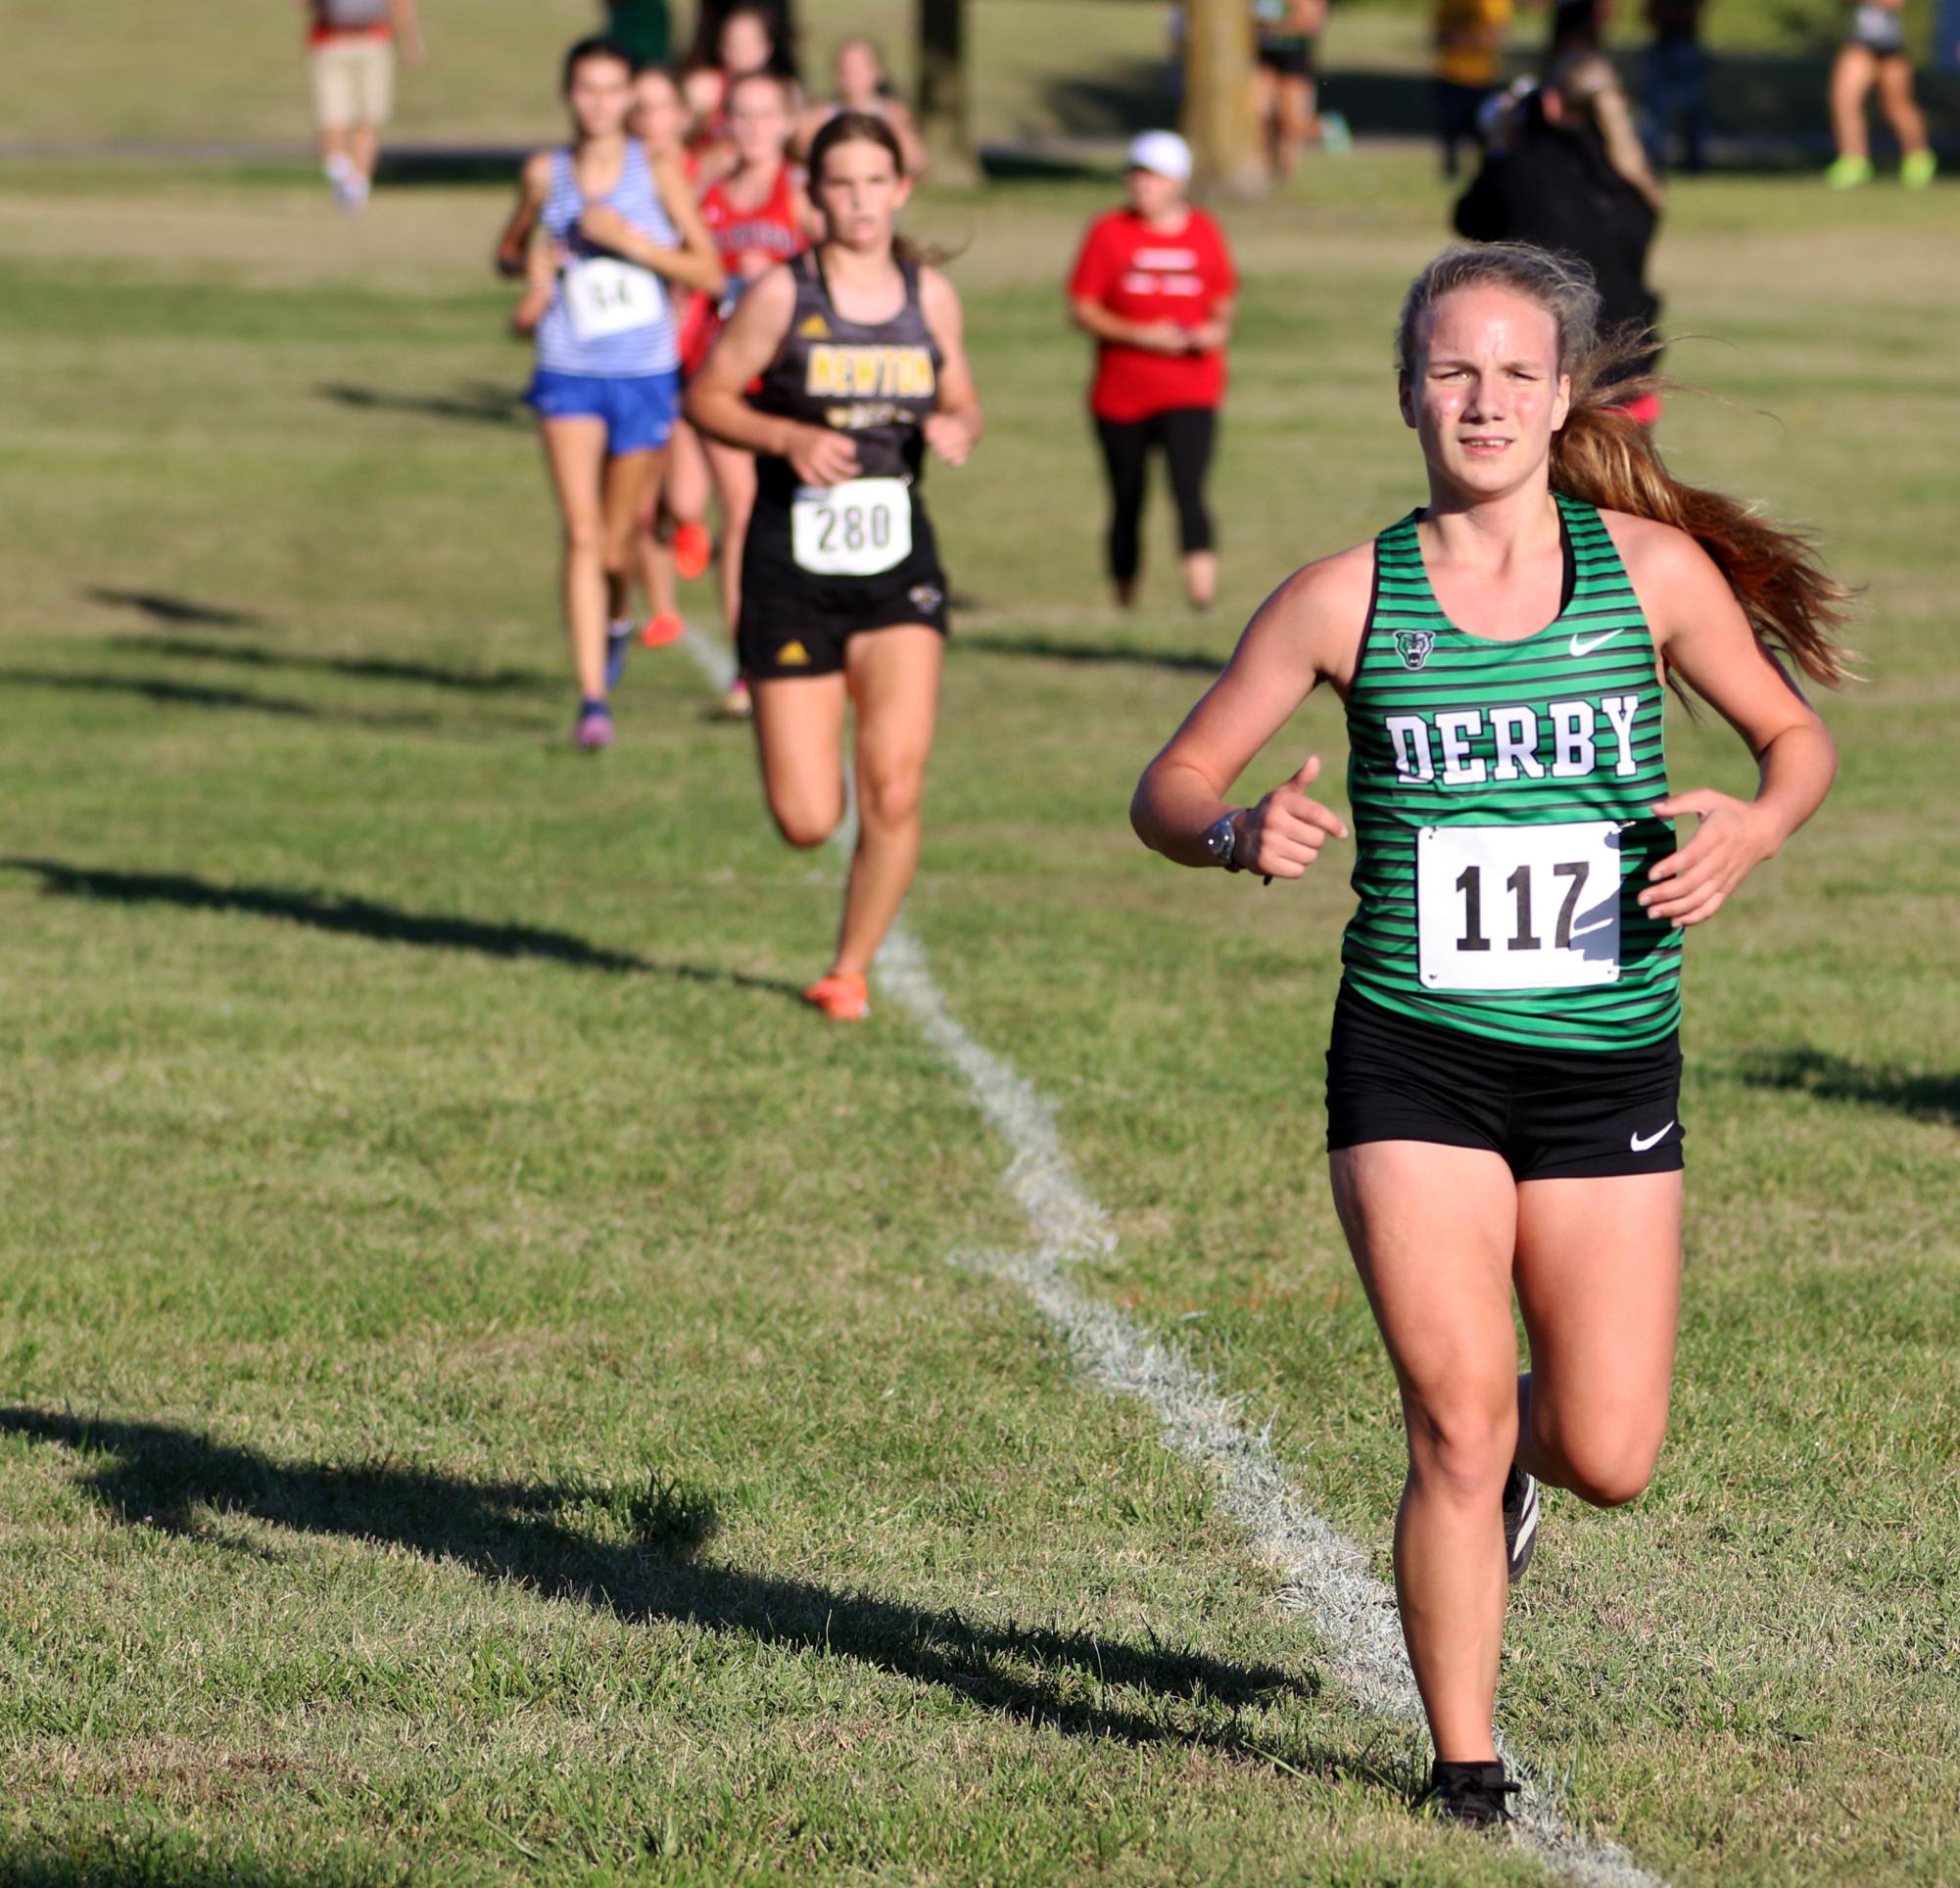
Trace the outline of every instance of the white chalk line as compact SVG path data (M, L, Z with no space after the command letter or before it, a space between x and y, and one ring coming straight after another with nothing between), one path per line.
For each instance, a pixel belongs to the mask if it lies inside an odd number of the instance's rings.
M1363 1709L1400 1723L1422 1725L1423 1712L1403 1642L1393 1592L1370 1574L1363 1551L1310 1510L1275 1456L1267 1437L1244 1425L1238 1403L1164 1341L1081 1290L1063 1270L1072 1263L1110 1256L1117 1243L1106 1212L1080 1183L1065 1152L1048 1101L1010 1065L978 1043L950 1014L918 943L900 920L887 939L875 966L879 984L964 1080L979 1109L1013 1152L1003 1182L1028 1218L1038 1242L1030 1251L959 1255L965 1261L1019 1287L1090 1376L1107 1391L1142 1401L1156 1414L1164 1446L1214 1476L1221 1509L1281 1577L1280 1604L1305 1620L1330 1650L1333 1673ZM1558 1876L1594 1888L1664 1888L1617 1844L1580 1832L1560 1816L1547 1780L1500 1737L1508 1771L1524 1787L1516 1805L1518 1840ZM685 647L710 681L725 690L736 673L728 651L689 627Z

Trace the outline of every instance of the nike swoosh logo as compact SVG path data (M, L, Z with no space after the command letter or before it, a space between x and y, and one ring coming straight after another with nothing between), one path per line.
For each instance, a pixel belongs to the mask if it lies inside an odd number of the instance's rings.
M1671 1119L1664 1127L1649 1136L1644 1137L1637 1134L1630 1136L1630 1150L1635 1153L1645 1153L1656 1146L1675 1125L1675 1121Z
M1575 634L1569 640L1569 652L1574 657L1584 657L1625 632L1621 629L1615 629L1585 639Z

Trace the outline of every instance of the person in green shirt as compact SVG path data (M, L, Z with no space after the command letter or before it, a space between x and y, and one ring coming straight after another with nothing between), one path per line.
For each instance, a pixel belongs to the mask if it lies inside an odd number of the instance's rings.
M665 65L671 49L671 24L668 0L607 0L605 34L631 56L636 67Z

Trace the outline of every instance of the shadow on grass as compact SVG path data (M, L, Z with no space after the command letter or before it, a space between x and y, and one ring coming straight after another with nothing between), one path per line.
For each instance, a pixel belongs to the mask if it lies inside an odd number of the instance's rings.
M1215 677L1223 670L1227 657L1197 651L1161 651L1133 645L1070 641L1043 635L1002 635L985 632L964 632L953 644L954 651L1058 660L1089 665L1113 664L1144 667Z
M1960 1074L1913 1076L1864 1065L1826 1052L1805 1048L1757 1057L1743 1063L1738 1073L1746 1086L1806 1093L1828 1101L1843 1101L1893 1110L1919 1120L1960 1126Z
M524 424L529 416L521 392L490 383L477 382L451 396L410 394L342 383L324 383L314 390L318 396L346 406L502 426Z
M234 1849L216 1850L211 1839L194 1828L140 1826L90 1829L70 1834L59 1847L43 1842L0 1847L0 1879L10 1888L409 1888L412 1877L406 1866L330 1851L311 1857L304 1865L278 1863Z
M713 983L798 999L800 990L789 982L706 966L663 962L596 945L571 933L529 925L413 913L366 899L321 896L291 887L215 884L191 875L81 868L47 860L6 855L0 866L38 874L44 894L129 905L160 904L190 910L241 913L288 921L326 932L416 947L463 951L497 959L542 961L616 974L649 974L689 982Z
M788 1578L755 1574L695 1559L716 1527L713 1503L701 1490L659 1481L628 1499L598 1484L475 1483L381 1462L344 1465L288 1463L169 1425L94 1420L19 1406L0 1409L0 1432L73 1449L89 1459L88 1491L120 1521L194 1537L208 1533L199 1511L256 1518L300 1532L389 1543L460 1565L486 1581L517 1582L545 1598L598 1608L636 1624L681 1623L788 1649L849 1659L920 1683L945 1687L1008 1718L1073 1734L1135 1744L1187 1743L1281 1768L1236 1729L1236 1713L1283 1694L1310 1697L1317 1687L1277 1667L1243 1665L1153 1642L1141 1646L1091 1634L988 1623ZM1283 1760L1293 1768L1359 1778L1403 1793L1408 1781L1389 1762L1312 1748ZM577 1515L596 1506L612 1511L632 1539L601 1542L577 1526ZM1227 1722L1212 1725L1171 1723L1169 1708L1176 1701ZM1113 1687L1148 1694L1135 1704L1109 1699Z
M395 730L425 729L438 725L435 717L422 712L381 713L324 708L307 701L210 684L197 684L151 677L108 677L15 669L0 670L0 684L47 688L65 692L132 697L158 706L247 711L283 719L332 722Z
M308 656L170 636L128 636L110 638L107 645L120 651L183 659L220 661L258 669L432 685L475 694L558 693L557 682L538 672L508 668L486 671L471 671L379 658Z
M109 605L132 609L161 622L217 628L264 628L264 619L255 614L198 602L168 593L90 586L80 592L89 599Z

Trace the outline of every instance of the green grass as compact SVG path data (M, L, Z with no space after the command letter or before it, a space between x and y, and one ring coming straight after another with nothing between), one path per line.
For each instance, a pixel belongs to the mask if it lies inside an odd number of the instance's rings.
M1087 1389L1010 1288L953 1261L1024 1239L993 1142L951 1075L891 1011L855 1033L818 1027L789 994L825 960L836 862L783 851L764 824L747 748L678 654L637 656L605 763L571 756L547 496L483 258L502 199L462 189L389 194L350 225L310 187L75 172L0 193L0 340L17 371L0 491L0 713L9 790L0 892L0 1872L21 1881L1480 1881L1534 1879L1524 1859L1410 1817L1416 1741L1361 1715L1143 1412ZM1945 370L1960 265L1944 200L1875 191L1850 204L1767 180L1683 188L1660 257L1684 371L1735 402L1677 402L1665 434L1682 466L1821 526L1835 568L1866 587L1867 682L1831 704L1844 774L1826 812L1690 949L1688 1279L1676 1427L1651 1494L1611 1517L1557 1502L1509 1635L1505 1718L1591 1820L1678 1882L1936 1882L1960 1876L1960 1505L1954 1451L1960 1013L1951 967L1960 838L1949 606L1959 404ZM912 922L961 1021L1039 1085L1121 1243L1085 1282L1188 1345L1272 1433L1308 1498L1384 1564L1400 1449L1386 1371L1325 1199L1320 1062L1347 894L1337 873L1283 891L1175 873L1135 847L1122 817L1130 784L1262 592L1297 560L1366 535L1419 489L1384 373L1394 298L1443 222L1423 160L1369 156L1230 224L1251 283L1218 486L1228 582L1217 618L1173 614L1161 517L1146 611L1114 619L1096 578L1097 483L1055 286L1095 189L1023 187L923 205L920 232L972 239L957 268L993 433L967 473L932 479L961 613ZM1674 728L1676 779L1744 787L1746 758L1712 722ZM1331 705L1314 701L1254 771L1254 784L1343 747Z
M301 17L287 1L173 9L163 45L149 0L11 0L7 61L0 65L0 120L7 141L83 148L105 141L301 144L311 137ZM986 142L1075 133L1114 135L1171 116L1167 7L1149 0L968 0L974 131ZM394 141L445 144L543 142L563 132L555 80L562 48L600 20L599 0L433 0L424 6L429 62L400 74ZM1728 59L1713 84L1716 120L1724 130L1823 130L1825 66L1843 28L1840 0L1724 0L1709 12L1709 42ZM1323 39L1330 101L1365 130L1427 132L1428 0L1350 0L1338 8ZM804 72L826 85L836 43L855 31L877 35L900 83L910 85L915 61L916 0L805 0L800 9ZM1950 77L1929 71L1921 84L1937 128L1954 128L1960 96ZM1522 9L1510 38L1519 62L1535 56L1545 37L1545 12ZM1646 43L1641 8L1623 4L1611 24L1614 40L1630 50ZM1931 46L1932 0L1907 0L1907 28L1915 48ZM684 27L693 9L676 0Z

